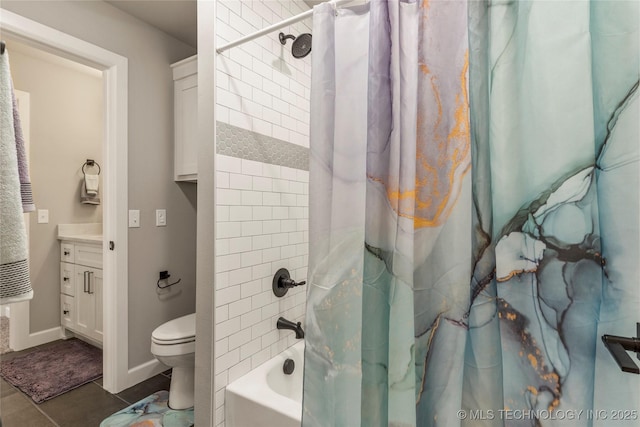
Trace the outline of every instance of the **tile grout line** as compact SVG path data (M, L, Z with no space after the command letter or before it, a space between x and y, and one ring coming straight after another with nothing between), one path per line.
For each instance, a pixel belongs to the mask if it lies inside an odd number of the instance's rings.
M115 394L108 392L110 395L114 396L123 402L127 404L127 406L129 406L133 403L129 402L117 394ZM94 380L93 383L98 386L104 390L104 387L98 383Z
M132 402L129 402L117 394L113 394L113 396L117 397L119 399L123 402L127 404L127 406L129 406L133 404Z
M118 394L109 393L114 396L123 402L127 404L127 406L129 406L137 402L130 402L126 400L117 393ZM104 390L104 388L99 384L95 381L92 381L92 382L100 387ZM172 378L169 376L164 374L164 371L161 375L169 379Z
M34 402L30 399L32 404L36 407L36 409L40 412L48 419L57 427L60 427L58 423L54 421L51 417Z
M7 381L7 385L8 384L13 388L24 398L29 401L30 404L35 407L37 411L44 415L46 419L47 419L56 427L60 427L60 425L54 420L37 404L28 396L19 389L12 384Z

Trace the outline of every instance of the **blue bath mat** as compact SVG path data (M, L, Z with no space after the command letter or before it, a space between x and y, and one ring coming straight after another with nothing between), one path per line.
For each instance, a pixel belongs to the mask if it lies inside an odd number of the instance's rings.
M186 410L173 410L168 407L169 391L159 391L110 416L101 422L100 427L190 427L194 426L194 413L193 408Z

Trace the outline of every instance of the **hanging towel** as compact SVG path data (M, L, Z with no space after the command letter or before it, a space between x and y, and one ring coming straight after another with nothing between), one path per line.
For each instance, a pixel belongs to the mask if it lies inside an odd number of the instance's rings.
M85 184L84 182L87 195L92 196L98 196L99 175L89 174L85 174L84 178Z
M35 206L32 194L32 188L29 175L28 162L26 154L25 145L19 113L17 99L12 89L13 120L17 154L19 178L23 212L31 212L35 211Z
M15 130L14 125L12 85L9 66L8 51L0 55L0 304L4 304L22 301L33 298L33 291L31 287L29 276L27 237L23 214Z
M100 203L100 199L99 195L96 190L95 195L89 195L87 189L86 184L86 180L82 180L81 183L80 188L81 186L80 193L80 200L82 204L86 204L99 205Z

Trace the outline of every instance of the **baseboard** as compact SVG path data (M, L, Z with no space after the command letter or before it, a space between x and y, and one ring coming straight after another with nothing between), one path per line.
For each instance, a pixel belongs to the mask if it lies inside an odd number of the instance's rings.
M127 388L131 387L167 370L169 367L161 363L157 360L153 359L128 370L127 382L128 384Z
M14 351L18 351L26 349L40 345L57 340L62 338L62 331L60 326L34 333L30 333L27 337L26 336L24 341L19 340L15 348L11 347ZM13 322L15 319L12 319Z

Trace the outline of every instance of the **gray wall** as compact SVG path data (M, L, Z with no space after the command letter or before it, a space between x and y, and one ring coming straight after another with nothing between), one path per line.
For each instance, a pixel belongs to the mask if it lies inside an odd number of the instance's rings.
M30 271L34 297L30 304L30 328L32 333L56 327L60 324L59 281L60 258L59 243L57 239L57 223L102 223L102 205L82 205L79 200L83 164L88 157L102 164L103 106L103 84L100 72L25 47L11 40L6 39L11 48L10 61L14 87L30 93L30 175L37 209L47 209L49 213L49 224L38 224L36 212L29 214Z
M195 310L196 186L192 184L177 184L172 180L173 164L173 81L169 64L195 54L196 49L173 38L129 15L105 3L98 1L2 1L3 8L97 45L128 58L129 71L128 130L129 146L129 208L141 210L141 228L129 230L129 366L133 367L153 359L149 350L151 332L158 325L170 319ZM182 278L182 283L173 292L174 298L162 298L156 294L156 282L159 270L169 270L173 278ZM167 208L167 227L155 227L155 211L159 208Z

